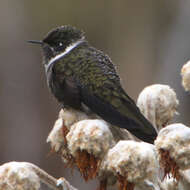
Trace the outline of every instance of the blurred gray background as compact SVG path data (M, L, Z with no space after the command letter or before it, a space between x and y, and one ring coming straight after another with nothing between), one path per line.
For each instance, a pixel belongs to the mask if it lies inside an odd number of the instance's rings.
M73 25L84 30L88 39L91 44L107 53L112 59L117 66L122 79L122 83L128 94L136 100L140 92L145 86L157 83L167 84L174 88L180 102L179 110L180 115L174 120L189 125L190 97L188 93L184 92L181 83L180 70L182 66L190 57L190 0L99 0L94 1L80 0L68 0L56 1L48 0L44 1L34 0L1 0L0 5L0 118L0 164L13 160L20 161L28 161L36 164L51 174L56 177L62 176L67 178L72 184L80 189L89 189L93 183L85 184L76 171L72 176L64 167L58 155L53 155L47 156L50 150L50 146L46 143L46 139L57 117L60 107L48 90L43 67L41 63L41 53L40 48L26 43L27 40L40 39L51 29L57 26L68 24Z

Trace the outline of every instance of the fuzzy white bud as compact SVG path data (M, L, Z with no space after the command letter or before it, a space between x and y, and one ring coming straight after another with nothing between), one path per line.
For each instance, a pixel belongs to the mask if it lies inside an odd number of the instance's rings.
M49 135L48 136L47 140L46 141L51 144L52 149L56 151L57 153L60 150L63 144L63 140L64 141L62 129L63 125L63 121L60 117L55 123L53 128Z
M101 157L106 153L109 148L113 146L115 142L114 142L112 134L109 129L108 124L102 120L84 120L79 122L78 122L72 126L67 136L66 136L68 144L68 147L72 155L75 156L76 152L79 150L83 151L84 150L88 152L90 154L92 154L97 157Z
M53 127L53 128L49 134L47 139L47 143L50 143L51 147L53 151L61 153L62 159L65 163L68 163L71 159L71 155L69 150L67 147L66 136L70 129L70 127L76 123L81 120L87 119L89 116L82 112L71 109L61 109L60 114L59 112L59 117L55 123Z
M0 166L0 189L5 190L39 190L40 188L40 180L36 174L32 169L28 163L22 162L10 162Z
M128 141L119 141L113 148L109 150L107 157L107 166L108 170L112 171L115 175L119 174L124 177L126 177L128 181L135 184L143 181L148 178L152 178L155 177L158 171L158 163L156 159L156 154L154 148L154 146L150 144L142 142Z
M184 64L181 70L182 82L182 84L185 90L188 91L190 90L190 61L189 61L185 64Z
M68 128L75 123L81 120L87 119L90 118L91 115L88 115L83 112L75 110L71 108L69 109L61 109L60 113L59 114L59 119L60 117L63 121L65 126Z
M146 118L159 130L167 124L173 117L177 112L178 100L176 96L176 94L173 89L172 89L167 85L156 84L147 87L143 89L143 90L140 94L137 101L137 105Z
M158 135L157 139L155 141L156 150L159 152L159 150L169 151L169 156L176 162L178 167L183 170L190 168L190 128L185 126L185 125L178 123L174 124L169 125L161 130ZM159 159L161 159L160 154L159 155Z

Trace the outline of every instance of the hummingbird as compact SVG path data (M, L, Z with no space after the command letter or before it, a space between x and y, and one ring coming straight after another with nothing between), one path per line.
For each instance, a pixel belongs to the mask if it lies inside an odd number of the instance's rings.
M56 28L52 30L44 37L42 41L36 41L32 40L27 42L38 44L42 47L43 55L43 61L47 78L48 85L51 91L58 101L65 107L69 107L78 110L84 111L86 106L91 111L99 116L104 120L113 125L127 130L142 141L153 144L157 136L157 132L153 126L142 114L132 98L131 99L121 86L120 78L116 71L116 69L110 58L106 54L90 45L86 39L83 31L74 27L69 25L65 25Z

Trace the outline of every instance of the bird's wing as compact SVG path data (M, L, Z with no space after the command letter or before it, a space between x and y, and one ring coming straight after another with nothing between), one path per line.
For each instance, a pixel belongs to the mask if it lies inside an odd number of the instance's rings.
M153 144L154 139L156 138L157 134L154 128L148 120L143 116L133 100L129 97L121 87L119 78L116 72L114 67L111 62L107 65L108 58L102 59L98 59L97 55L97 59L92 60L97 62L94 67L95 73L93 73L93 68L91 68L91 72L89 72L89 80L85 80L85 85L81 85L80 88L81 99L83 103L89 107L92 111L96 113L100 116L105 120L112 124L128 130L133 134L142 140ZM103 72L99 65L100 64L104 67ZM88 73L85 74L88 76ZM79 83L82 84L82 81Z

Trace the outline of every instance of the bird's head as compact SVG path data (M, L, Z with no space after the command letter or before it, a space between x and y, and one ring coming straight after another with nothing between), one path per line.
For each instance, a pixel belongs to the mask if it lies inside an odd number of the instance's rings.
M66 49L67 48L71 46L75 43L79 41L81 41L85 39L84 32L72 26L67 25L65 26L58 27L52 30L46 35L42 41L34 41L32 40L27 42L38 44L40 44L42 47L45 60L45 62L47 62L52 58L61 53L65 51Z

